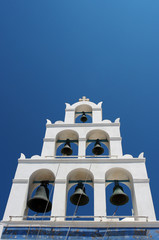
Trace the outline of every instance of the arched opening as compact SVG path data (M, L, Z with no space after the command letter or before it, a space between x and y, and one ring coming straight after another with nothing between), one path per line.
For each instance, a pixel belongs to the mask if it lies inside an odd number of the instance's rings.
M111 168L106 174L106 202L107 216L113 216L115 219L115 216L120 216L118 220L121 220L125 218L124 216L129 216L129 217L134 215L132 196L132 177L130 173L126 170L122 168ZM133 218L130 219L134 220Z
M72 130L66 130L59 132L56 138L56 154L57 158L59 156L67 157L76 156L77 158L78 152L78 133Z
M27 203L24 216L27 216L27 220L50 220L51 211L53 198L54 188L55 177L51 170L45 169L41 169L36 171L31 175L31 176L29 180L29 190L28 192Z
M91 107L88 105L84 104L79 106L75 109L75 123L92 123L92 107Z
M89 220L94 220L94 219L90 217L94 215L94 194L93 185L94 187L93 180L93 175L89 170L80 168L81 169L76 169L69 173L67 180L67 201L66 216L67 216L66 220L82 221L82 220L86 221Z
M88 133L86 137L86 156L88 157L93 155L97 156L101 155L102 156L109 156L109 137L107 133L101 130L93 130Z
M128 197L129 198L128 202L122 205L117 206L117 205L112 204L110 201L110 197L111 197L113 193L113 189L115 185L114 183L110 183L106 188L106 193L107 199L106 197L107 211L107 215L110 216L131 216L133 215L131 195L130 189L124 184L121 182L119 182L119 187L120 185L123 189L123 193L125 193ZM115 200L114 201L115 203Z

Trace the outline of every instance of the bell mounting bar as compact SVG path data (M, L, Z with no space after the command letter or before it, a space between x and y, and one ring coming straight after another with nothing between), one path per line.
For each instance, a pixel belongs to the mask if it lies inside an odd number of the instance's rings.
M65 140L57 140L57 143L65 143L67 139ZM79 141L77 140L70 140L69 138L69 142L76 143Z
M87 142L96 142L97 139L89 139L91 140L87 140ZM108 142L108 140L106 139L99 139L100 142Z
M92 114L92 112L87 112L83 111L81 112L75 112L75 114L83 114L83 112L86 114Z
M117 182L115 181L122 182L131 182L128 180L106 180L106 182Z
M69 183L76 183L81 182L90 183L94 182L91 180L70 180ZM123 182L129 182L129 180L107 180L104 182L116 182L114 181Z
M69 183L77 183L82 182L87 183L91 183L94 181L90 180L70 180ZM128 180L107 180L104 182L116 182L114 181L123 182L131 182ZM52 181L46 180L48 181L36 181L32 182L35 184L36 183L48 182L46 183L53 183L56 181Z
M43 181L33 181L34 185L36 183L41 183L45 182L49 184L50 183L54 183L56 181L52 181L46 180L47 181L43 180L45 181L41 180Z
M65 143L67 139L65 140L57 140L57 143ZM89 139L91 140L87 140L87 142L96 142L97 139ZM70 144L71 142L74 143L78 143L78 140L71 140L69 139ZM106 139L99 139L100 142L108 142L108 140Z
M91 183L94 181L90 180L70 180L69 183L76 183L80 182L87 183ZM129 180L107 180L104 182L116 182L114 181L123 182L129 182Z

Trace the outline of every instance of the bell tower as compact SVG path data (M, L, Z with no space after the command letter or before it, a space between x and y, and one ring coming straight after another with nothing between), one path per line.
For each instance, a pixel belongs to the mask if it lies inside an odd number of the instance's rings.
M78 99L80 100L72 105L66 103L65 116L64 121L57 121L54 123L47 119L45 136L43 142L41 155L35 155L27 159L23 153L18 160L18 164L7 205L1 225L2 231L2 239L6 239L9 236L13 235L17 238L22 239L31 239L33 233L40 239L52 239L56 231L67 240L71 229L83 229L87 227L91 229L98 229L103 237L106 233L108 229L117 228L135 228L139 226L143 228L153 227L155 222L155 226L159 227L155 214L145 163L145 158L142 152L138 157L134 157L128 154L123 155L120 131L120 119L118 118L113 122L106 119L102 120L102 102L95 104L85 97ZM92 188L94 197L93 210L93 217L85 216L84 220L79 216L77 222L77 208L72 217L66 215L68 202L69 203L81 208L89 203L90 199L86 186L87 185ZM130 198L132 202L133 212L131 216L114 216L108 216L106 200L110 199L111 204L118 206L127 204ZM111 196L107 196L106 189L111 182L115 185ZM130 189L131 197L125 194L123 184ZM73 187L75 188L73 194L68 199L68 192ZM82 234L76 239L82 239ZM51 237L45 238L46 235Z

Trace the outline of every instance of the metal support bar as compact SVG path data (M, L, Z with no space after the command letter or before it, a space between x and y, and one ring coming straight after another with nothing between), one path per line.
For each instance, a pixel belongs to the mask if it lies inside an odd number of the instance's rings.
M123 182L129 182L129 180L106 180L106 182L116 182L114 181Z
M91 140L87 140L87 142L96 142L97 139L89 139ZM108 142L108 140L106 139L99 139L100 142Z
M67 141L65 140L57 140L57 143L65 143ZM78 140L69 140L69 142L76 143L78 143Z
M69 183L76 183L81 182L90 183L94 182L91 180L70 180ZM104 182L116 182L114 181L123 182L129 182L129 180L107 180Z
M70 180L69 183L77 183L82 182L87 183L91 183L94 181L90 180ZM129 182L129 180L107 180L104 182L116 182L114 181L123 182ZM34 183L40 183L44 181L35 181L32 183L36 184ZM56 181L49 181L49 180L46 182L50 183L54 183Z
M77 183L81 182L86 183L92 183L94 181L90 180L70 180L69 183Z
M92 114L92 112L87 112L83 111L81 112L75 112L75 114L83 114L83 112L86 114Z
M69 142L72 143L78 143L78 140L70 140L69 138ZM57 143L64 143L67 141L65 140L57 140ZM96 142L97 139L89 139L91 140L87 140L87 142ZM99 139L100 142L108 142L108 140L106 139Z
M34 185L36 183L48 182L49 183L54 183L56 181L52 181L46 180L48 181L33 181Z

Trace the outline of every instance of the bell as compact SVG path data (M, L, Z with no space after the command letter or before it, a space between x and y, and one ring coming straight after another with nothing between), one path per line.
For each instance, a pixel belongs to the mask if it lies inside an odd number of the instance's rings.
M82 112L82 116L80 120L84 123L87 121L87 118L84 111Z
M115 181L115 185L113 189L113 193L111 197L110 198L110 202L114 205L118 206L126 204L129 200L129 196L128 198L127 194L124 193L123 188L119 185L118 181Z
M70 145L70 141L71 140L67 139L65 144L61 151L62 154L65 155L72 155L72 151L73 153L71 146Z
M99 155L103 154L104 150L101 146L99 139L97 139L93 149L92 150L93 154L95 155Z
M89 198L86 194L85 192L85 188L82 182L79 182L75 189L75 192L74 193L70 198L71 203L75 205L81 206L85 205L89 202Z
M49 189L47 187L47 182L41 182L41 185L38 187L34 196L32 199L28 200L27 205L30 209L36 212L40 213L49 212L51 209L52 205L50 201L49 200Z

